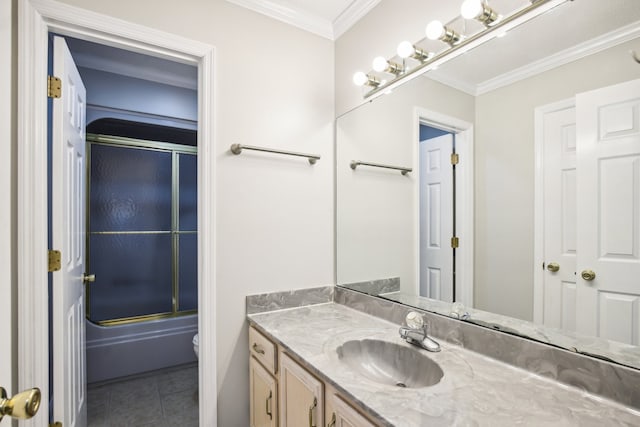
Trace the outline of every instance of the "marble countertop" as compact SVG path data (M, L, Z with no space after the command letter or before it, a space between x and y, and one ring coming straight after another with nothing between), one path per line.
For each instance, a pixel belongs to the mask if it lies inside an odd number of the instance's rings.
M250 322L277 341L289 352L302 359L308 369L325 381L335 386L340 392L361 405L364 411L383 425L407 427L414 426L518 426L640 426L640 412L595 395L572 388L529 372L464 349L455 345L441 341L442 352L430 353L409 345L399 338L397 325L335 303L317 305L249 315ZM422 352L440 365L445 374L439 383L430 387L412 389L386 385L371 381L350 369L339 360L335 349L346 341L365 338L390 341Z

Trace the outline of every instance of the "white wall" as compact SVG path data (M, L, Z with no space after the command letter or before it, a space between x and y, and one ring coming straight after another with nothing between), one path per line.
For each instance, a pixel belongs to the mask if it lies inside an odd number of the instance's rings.
M0 229L2 233L0 237L0 323L4 331L10 333L4 336L0 345L0 386L5 388L9 395L16 392L17 374L17 330L11 325L17 325L17 312L11 308L17 306L17 296L16 259L13 255L16 251L16 194L15 187L16 147L14 142L16 138L15 113L17 106L15 89L16 85L16 71L17 63L15 46L17 42L16 29L12 24L16 17L17 5L15 0L0 2L0 93L4 94L0 98L0 191L3 201L0 211Z
M188 0L158 4L156 0L65 0L66 3L210 44L216 47L216 75L214 128L217 145L216 175L218 187L208 190L216 194L217 204L217 306L200 308L216 311L218 328L217 334L218 416L218 426L248 426L248 341L245 314L245 296L249 294L324 285L333 283L333 194L332 177L334 100L333 63L333 44L327 40L220 0ZM237 157L229 153L229 145L236 142L321 154L322 158L314 167L301 159L246 152Z
M475 306L480 309L527 320L533 320L533 295L534 195L534 108L572 97L578 93L629 80L638 77L638 65L629 57L628 50L637 49L637 41L632 41L477 97L476 104L476 181L475 198L476 202L475 277Z

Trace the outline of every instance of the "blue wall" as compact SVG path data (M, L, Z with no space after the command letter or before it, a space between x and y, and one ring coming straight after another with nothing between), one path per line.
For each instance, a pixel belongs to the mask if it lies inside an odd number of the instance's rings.
M79 71L87 90L87 124L100 118L108 117L155 124L197 130L197 91L193 90L92 69L79 67Z

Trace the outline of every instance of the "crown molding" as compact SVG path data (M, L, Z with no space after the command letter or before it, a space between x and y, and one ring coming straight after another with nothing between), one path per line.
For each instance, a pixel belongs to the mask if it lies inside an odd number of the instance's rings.
M380 3L381 0L355 0L332 22L303 11L282 5L277 2L268 0L225 0L228 2L237 5L315 34L333 41L343 34L371 10Z
M499 88L533 76L607 49L634 39L640 37L640 20L613 31L585 42L524 66L490 79L478 84L475 91L475 95L481 95Z
M327 20L319 18L311 14L283 6L275 2L267 0L226 0L226 1L259 13L302 29L328 39L333 40L333 26L331 22Z
M443 84L473 96L477 96L477 89L476 85L451 77L445 73L441 71L437 70L432 70L424 74L425 77Z
M333 39L336 40L375 7L379 4L381 0L355 0L333 21Z

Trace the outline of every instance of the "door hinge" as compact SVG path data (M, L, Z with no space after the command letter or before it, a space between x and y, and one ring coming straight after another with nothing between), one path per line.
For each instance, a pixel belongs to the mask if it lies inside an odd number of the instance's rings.
M57 77L53 76L47 76L47 96L50 98L61 98L61 79Z
M49 427L63 427L63 426L62 422L54 422L49 424Z
M61 267L61 252L57 250L49 250L48 253L48 272L60 271Z
M452 153L451 156L451 164L453 165L457 165L459 162L459 154L457 153Z
M458 248L459 246L459 238L454 236L454 237L451 238L451 247L454 248Z

